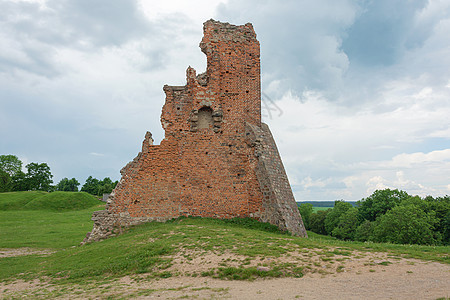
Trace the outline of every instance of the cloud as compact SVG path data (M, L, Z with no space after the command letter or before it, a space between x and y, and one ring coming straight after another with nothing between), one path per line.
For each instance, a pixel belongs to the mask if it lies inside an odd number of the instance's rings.
M101 157L105 155L101 153L92 152L90 153L89 154L89 155L96 156L100 156Z
M194 5L190 2L175 0L160 2L139 0L99 1L14 0L0 2L0 151L15 154L29 162L48 162L56 179L76 177L80 182L89 176L118 178L120 169L138 153L145 131L150 130L158 143L164 136L159 119L164 100L163 84L184 85L186 67L192 65L200 73L206 69L206 58L198 47L202 34L202 23L211 17L235 24L253 23L261 45L263 104L263 118L270 126L276 140L297 200L357 200L382 187L405 188L409 193L441 195L448 193L450 134L450 38L450 5L448 1L381 1L319 0L312 1L201 0Z
M398 167L404 167L409 168L413 167L418 164L441 163L446 162L450 162L450 149L443 150L439 150L426 153L419 152L410 154L404 153L394 156L392 160L392 165Z
M377 188L404 188L409 192L423 195L427 192L442 195L446 194L445 181L450 167L449 156L450 142L448 138L432 138L431 134L444 127L450 128L450 122L447 117L450 112L450 106L437 109L432 105L436 99L430 98L422 99L423 89L418 88L416 96L417 102L412 102L410 98L394 97L397 101L394 109L379 109L379 106L389 105L390 99L366 107L360 111L328 101L318 92L305 92L300 98L288 92L280 99L275 102L283 113L279 118L275 115L265 120L271 127L297 198L309 200L315 199L330 200L345 198L355 200L365 197ZM396 175L401 171L403 176L401 181ZM420 149L423 151L411 152L412 149Z
M427 0L419 0L409 1L407 6L404 1L396 0L388 1L361 1L361 9L355 21L348 30L342 44L342 48L352 62L364 65L390 65L395 64L402 54L407 48L421 44L427 35L417 35L414 29L414 22L416 13L425 7Z
M342 37L345 31L354 21L359 7L352 1L330 1L325 0L300 2L291 0L282 2L268 1L242 1L232 0L219 6L218 13L219 19L228 20L240 24L251 21L256 29L261 45L261 53L263 76L263 84L267 85L276 80L280 82L279 86L281 90L289 88L300 93L307 89L319 89L334 90L340 88L342 77L348 69L349 63L347 56L341 49ZM279 97L283 94L275 94Z

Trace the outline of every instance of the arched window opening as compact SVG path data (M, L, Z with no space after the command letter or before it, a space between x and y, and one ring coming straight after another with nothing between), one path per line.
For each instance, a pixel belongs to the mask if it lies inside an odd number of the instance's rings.
M213 125L213 119L212 114L213 112L211 108L209 107L202 107L198 112L198 129L211 129Z

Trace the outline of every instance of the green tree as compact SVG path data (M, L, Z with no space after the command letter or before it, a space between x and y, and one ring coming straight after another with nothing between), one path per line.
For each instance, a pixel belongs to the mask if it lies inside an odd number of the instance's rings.
M359 207L359 211L363 219L371 221L375 221L379 216L384 215L388 211L394 207L410 197L406 192L397 190L383 189L385 190L376 190L373 194L368 197L357 202L357 206Z
M418 207L426 213L433 213L438 220L438 223L434 226L434 231L438 232L443 238L443 242L448 245L448 239L446 238L448 229L448 227L445 220L446 216L450 210L450 198L449 196L433 198L432 196L428 196L423 199L418 196L414 196L402 201L400 205L408 205L412 204Z
M441 234L443 238L443 243L447 245L450 244L450 196L440 197L435 198L428 196L423 200L426 204L424 211L428 213L430 212L434 212L439 223L435 226L435 230Z
M2 170L0 170L0 192L6 192L11 191L11 186L12 180L10 175L6 172Z
M27 170L26 179L28 182L28 189L33 190L38 190L47 191L51 190L51 184L54 180L50 179L54 176L51 174L50 167L45 163L31 163L26 166Z
M411 204L403 206L395 206L385 214L379 217L376 222L373 233L374 242L387 242L399 244L433 244L440 243L441 237L439 233L433 230L438 221L433 212L427 213L414 204Z
M103 180L99 180L90 176L86 179L86 183L82 186L81 191L82 191L92 194L92 195L101 196L105 193L111 193L112 191L116 186L118 182L118 181L113 182L109 177L104 178Z
M357 241L363 241L361 242L367 241L371 241L372 239L375 223L367 220L365 220L356 228L353 239Z
M111 193L113 189L114 184L110 178L108 177L105 178L99 182L99 186L97 194L99 196L101 196L106 193Z
M78 190L78 186L81 184L74 178L70 179L66 178L63 178L56 186L56 190L59 191L70 191L77 192Z
M26 174L22 172L20 172L18 173L12 177L12 184L11 182L12 189L10 190L15 191L28 191L29 189L29 181Z
M13 180L16 175L21 172L22 163L17 156L13 155L0 155L0 192L5 192L12 191L14 183Z
M14 176L16 174L21 171L22 165L22 163L18 157L14 155L0 155L0 170L5 172L9 174L10 176Z
M361 222L361 219L357 208L351 207L348 210L341 214L338 220L336 227L332 230L331 235L336 237L340 239L347 240L353 240L355 236L355 232L357 228Z
M450 245L450 211L448 211L446 215L443 219L442 223L443 223L444 230L443 231L443 243L446 245Z
M84 185L82 186L81 191L83 191L89 193L93 195L97 195L98 193L99 184L99 180L90 176L86 179L86 180Z
M327 234L331 234L334 228L338 225L340 216L353 207L351 204L346 202L342 200L337 200L339 201L335 201L335 204L333 208L327 215L325 221L325 229L327 233Z
M332 209L329 209L325 210L317 211L316 213L312 213L310 216L309 221L310 230L316 233L326 235L327 233L325 227L325 220L328 214L331 210Z
M299 211L303 221L304 225L307 230L310 230L310 217L313 212L313 205L309 203L302 203L299 207Z

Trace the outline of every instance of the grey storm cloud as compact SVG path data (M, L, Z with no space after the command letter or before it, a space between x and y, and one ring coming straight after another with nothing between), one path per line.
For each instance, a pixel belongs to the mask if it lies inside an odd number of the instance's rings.
M407 53L422 47L437 24L448 16L448 11L440 13L440 18L430 18L419 22L417 16L426 6L433 4L425 0L404 1L398 0L361 1L331 0L309 1L247 1L231 0L224 4L219 5L218 18L244 24L248 19L255 24L262 47L263 73L263 88L271 95L279 97L282 91L289 89L300 95L306 90L319 90L331 101L342 101L352 103L367 100L367 95L376 94L387 79L395 78L402 69L386 69L402 61ZM409 70L414 77L416 70ZM417 70L421 71L418 65Z
M347 70L349 64L347 55L341 50L342 36L353 23L359 8L354 1L338 1L326 0L302 2L294 1L275 2L271 1L243 1L231 0L226 4L222 4L219 8L219 19L230 20L241 24L248 18L258 30L258 36L262 44L261 54L263 62L263 73L268 73L264 78L266 85L275 79L281 81L280 90L290 88L300 93L307 89L330 89L339 87L343 76Z
M366 1L360 1L361 7L360 12L354 23L346 32L346 36L343 40L342 48L352 62L359 63L365 65L390 65L396 63L403 52L409 48L422 45L426 35L418 35L414 23L414 18L418 11L422 10L428 2L424 0L409 1L407 6L402 0L380 1Z
M56 77L67 71L58 64L58 51L62 48L68 48L81 51L93 52L106 47L118 47L135 39L153 39L157 45L142 46L137 50L149 58L146 64L140 64L140 68L148 70L161 66L165 58L164 42L157 43L162 32L160 24L154 23L147 19L139 9L136 1L127 0L109 1L78 1L60 0L56 1L47 1L44 6L37 3L21 2L3 2L0 14L0 24L2 28L0 38L4 48L0 52L0 72L11 74L17 70L21 70L45 77ZM172 28L180 24L171 20ZM171 37L169 25L167 34L167 38Z

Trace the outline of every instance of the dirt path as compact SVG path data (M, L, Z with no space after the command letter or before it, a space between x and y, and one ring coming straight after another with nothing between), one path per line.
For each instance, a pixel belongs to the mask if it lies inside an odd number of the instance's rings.
M368 266L360 265L349 262L354 265L345 272L324 275L318 274L307 274L301 278L264 279L252 281L228 281L208 278L196 277L171 278L152 282L135 284L127 281L125 277L121 281L133 289L138 285L140 290L156 290L148 295L136 296L141 299L156 298L165 299L187 297L199 299L224 298L237 299L437 299L443 297L450 297L450 266L438 263L403 259L387 266L382 265Z
M57 286L51 285L44 281L37 280L30 282L16 281L12 283L0 283L0 298L22 298L26 297L37 298L83 299L89 298L104 299L111 297L141 299L273 299L434 299L450 297L450 265L411 259L387 259L379 254L373 254L370 260L381 258L383 262L390 261L390 263L366 263L368 258L351 260L347 261L342 272L328 273L308 273L301 278L261 279L253 281L233 281L214 279L207 277L189 277L183 276L157 280L146 278L145 274L138 276L121 278L117 281L104 284Z

